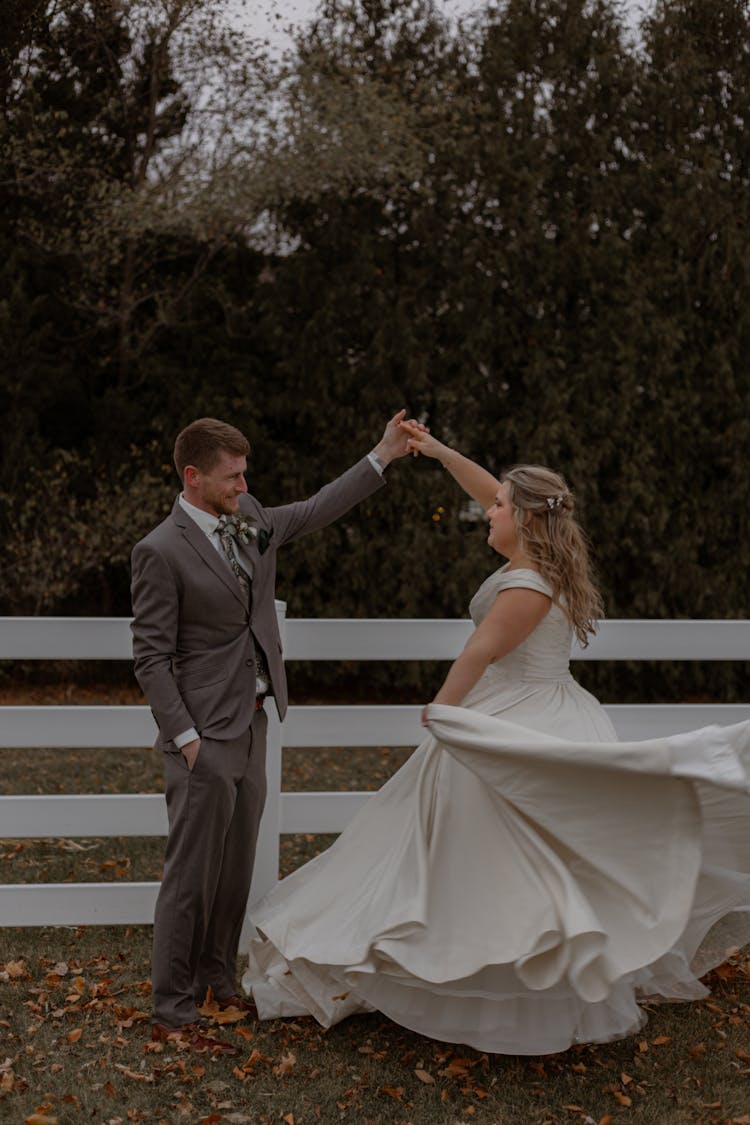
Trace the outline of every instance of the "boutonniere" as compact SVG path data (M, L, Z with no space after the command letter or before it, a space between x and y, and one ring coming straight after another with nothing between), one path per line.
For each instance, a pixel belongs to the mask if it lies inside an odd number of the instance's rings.
M244 514L226 516L226 526L229 533L237 537L243 544L247 545L251 539L257 539L259 532L255 524L254 517Z

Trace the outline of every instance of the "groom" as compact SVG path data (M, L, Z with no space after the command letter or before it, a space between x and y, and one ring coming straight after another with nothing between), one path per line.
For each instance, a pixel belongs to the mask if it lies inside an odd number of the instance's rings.
M163 750L169 827L163 877L155 911L153 947L153 1040L178 1040L194 1050L236 1053L235 1047L207 1033L196 1010L210 988L221 1010L233 1005L247 1012L251 1006L236 994L236 956L252 874L258 830L265 798L266 695L273 695L281 719L287 710L287 688L274 603L276 552L283 545L331 523L383 485L383 470L393 459L407 455L407 434L399 429L405 410L389 420L382 438L370 454L307 500L268 509L246 490L248 443L240 430L208 417L191 422L176 438L173 460L184 487L168 517L134 547L132 556L133 644L136 677L148 700L159 729L156 745Z

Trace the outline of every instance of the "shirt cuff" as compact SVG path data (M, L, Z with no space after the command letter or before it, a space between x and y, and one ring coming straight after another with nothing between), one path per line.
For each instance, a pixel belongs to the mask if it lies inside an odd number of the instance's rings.
M192 727L188 730L183 732L176 736L172 740L177 748L180 749L191 742L200 738L199 733Z
M367 458L380 476L383 476L385 467L383 463L375 452L372 451L367 454Z

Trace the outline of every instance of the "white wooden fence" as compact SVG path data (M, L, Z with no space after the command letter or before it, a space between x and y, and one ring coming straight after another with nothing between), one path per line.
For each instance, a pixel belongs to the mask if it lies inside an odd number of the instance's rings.
M366 792L292 793L280 791L282 747L410 746L421 741L420 706L292 706L282 727L269 703L268 798L263 820L250 903L262 896L277 879L280 833L339 832L372 794ZM285 619L285 604L276 602L287 660L393 660L453 659L472 629L466 620ZM167 821L163 795L98 795L0 796L0 839L166 835ZM151 746L156 730L148 707L134 706L9 706L0 708L0 769L3 747L54 748L117 748ZM0 926L151 923L158 883L109 883L0 885ZM574 660L750 660L750 621L698 621L606 620L587 650L573 649ZM130 622L124 618L13 618L0 618L0 660L126 660L131 658ZM750 718L750 705L698 705L613 705L606 708L621 738L631 739L685 731L713 723L728 724Z

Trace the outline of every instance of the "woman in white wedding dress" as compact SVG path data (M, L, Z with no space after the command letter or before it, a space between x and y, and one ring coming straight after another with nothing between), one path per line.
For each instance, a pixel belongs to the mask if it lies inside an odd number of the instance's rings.
M408 761L364 807L330 849L279 883L253 913L259 937L251 943L243 987L253 996L261 1018L310 1014L326 1027L353 1013L374 1010L425 1036L499 1053L540 1054L561 1051L576 1042L603 1042L636 1032L646 1020L638 998L694 999L707 994L698 977L750 938L750 723L633 743L619 743L604 709L571 676L568 663L573 632L584 642L602 608L590 576L585 541L575 519L573 496L560 476L535 465L512 469L500 480L427 434L411 429L413 450L440 460L468 494L487 508L490 545L509 561L485 581L469 605L475 631L423 717L430 732Z

